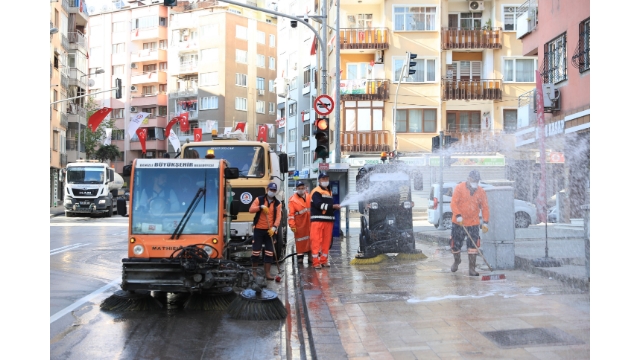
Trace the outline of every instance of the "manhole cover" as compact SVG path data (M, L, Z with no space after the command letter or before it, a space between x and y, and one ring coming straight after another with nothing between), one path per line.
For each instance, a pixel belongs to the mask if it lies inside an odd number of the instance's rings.
M528 329L519 329L484 332L481 333L501 348L514 348L519 347L542 346L569 345L582 344L583 342L557 328L532 328Z
M406 292L392 292L387 293L373 293L357 294L339 295L340 302L344 304L353 303L367 303L374 302L397 301L402 301L406 300L410 295Z

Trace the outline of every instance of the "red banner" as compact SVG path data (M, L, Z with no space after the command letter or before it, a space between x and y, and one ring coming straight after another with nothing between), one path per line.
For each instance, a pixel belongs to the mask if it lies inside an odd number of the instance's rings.
M103 107L103 108L97 111L92 115L90 116L88 120L87 125L94 133L100 124L112 110L112 108Z
M244 134L245 130L246 122L238 122L234 130L233 131L241 130Z
M178 117L173 117L165 129L165 138L169 138L171 129L173 125L175 125L181 119Z
M539 140L540 154L546 154L545 147L545 130L544 107L544 103L542 87L542 79L538 70L536 70L536 89L537 111L537 129ZM536 203L538 220L542 222L547 222L546 204L547 200L546 193L546 156L540 156L540 172L541 176Z
M259 125L259 128L257 137L257 141L267 142L268 140L268 126L266 125Z
M200 128L195 128L194 131L194 142L200 142L202 139L202 129Z
M141 145L142 153L145 154L146 152L146 145L147 129L145 128L138 128L136 131L136 133L139 139Z
M190 128L189 123L188 116L189 118L189 113L187 112L179 115L180 129L183 132L188 132Z

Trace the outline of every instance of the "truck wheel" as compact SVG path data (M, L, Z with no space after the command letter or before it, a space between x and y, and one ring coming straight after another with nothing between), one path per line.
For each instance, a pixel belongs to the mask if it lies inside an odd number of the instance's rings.
M65 211L65 217L73 217L73 214L71 212Z
M113 208L112 205L106 213L106 217L112 217L113 213Z
M452 223L451 218L452 220L452 214L450 213L444 213L443 216L441 223L442 223L442 229L450 230L452 227Z
M523 212L517 212L515 215L515 227L518 228L526 228L530 225L531 221L529 215Z

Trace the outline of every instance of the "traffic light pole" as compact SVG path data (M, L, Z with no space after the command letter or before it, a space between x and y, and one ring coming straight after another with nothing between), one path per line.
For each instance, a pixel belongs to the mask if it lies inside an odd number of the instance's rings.
M408 64L403 64L403 66L400 73L400 77L397 87L396 85L396 90L394 103L393 120L393 127L394 141L393 152L395 153L397 149L397 138L396 123L397 105L397 101L399 89L403 79L404 79L405 69L407 65Z
M444 158L444 132L440 131L439 135L440 141L440 154L439 158L440 162L439 187L439 193L438 200L439 204L438 208L439 218L438 216L440 227L442 230L443 220L443 191L444 193L443 184ZM452 220L453 223L453 217Z
M60 100L50 103L50 105L52 105L63 102L71 100L78 99L90 96L97 94L109 92L116 90L117 90L117 87L107 90L105 90L93 93L89 93L84 95L76 96L77 97L68 98Z

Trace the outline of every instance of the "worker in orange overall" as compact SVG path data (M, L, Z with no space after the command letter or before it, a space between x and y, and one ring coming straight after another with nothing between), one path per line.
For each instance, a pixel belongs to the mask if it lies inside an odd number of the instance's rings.
M329 186L329 177L327 173L321 172L318 178L320 185L313 189L311 193L311 214L310 218L311 230L310 235L313 266L317 271L324 267L330 267L328 260L328 254L331 243L334 223L334 211L340 209L340 204L333 204L333 196Z
M453 191L453 195L451 200L452 220L452 229L450 242L451 250L454 256L454 263L451 268L451 272L456 272L461 261L461 250L463 241L467 235L464 228L468 231L472 239L467 238L467 250L469 261L469 276L480 276L475 270L478 251L476 248L480 248L480 238L479 233L480 227L485 234L488 230L488 224L490 215L486 192L478 185L480 180L480 173L476 170L472 170L469 175L467 181L459 183ZM483 223L481 227L480 224L480 211L482 211ZM474 247L471 241L476 242L476 247Z
M274 243L273 236L277 234L278 224L280 224L281 208L281 202L275 197L278 189L276 184L272 182L267 185L267 194L256 197L248 211L255 214L254 219L254 235L252 243L252 254L251 258L253 274L255 276L263 244L265 249L264 254L264 264L265 276L267 280L274 280L270 271L271 265L274 261Z
M298 264L303 264L303 257L306 252L308 263L312 263L310 245L310 196L306 189L305 185L303 181L297 181L296 186L296 191L289 199L289 210L288 223L290 228L294 234L295 242L295 247L297 255Z

